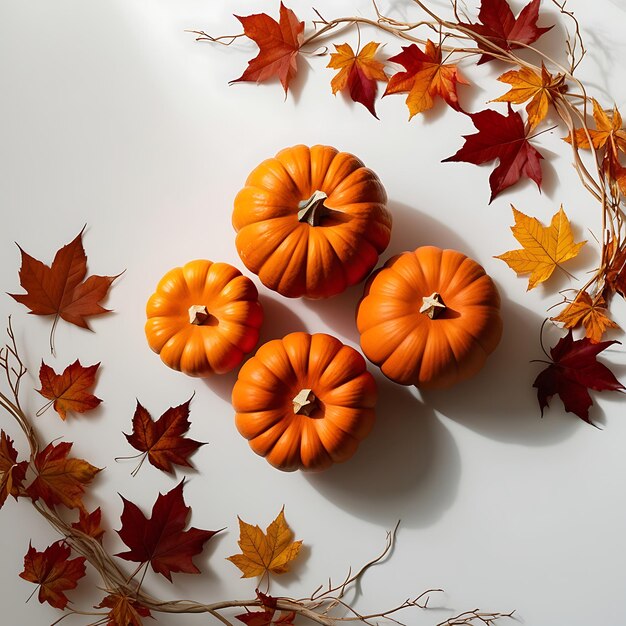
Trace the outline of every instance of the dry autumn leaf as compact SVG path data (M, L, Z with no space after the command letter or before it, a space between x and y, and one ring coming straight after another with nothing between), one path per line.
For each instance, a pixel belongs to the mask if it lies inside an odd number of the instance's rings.
M99 506L93 512L89 513L83 509L79 509L79 520L71 524L72 528L81 532L101 542L105 531L101 526L101 510Z
M18 454L13 445L13 440L2 430L0 433L0 509L10 494L17 498L20 488L25 477L28 464L26 461L18 462L17 460Z
M576 141L579 148L590 149L591 143L595 149L599 149L608 144L615 155L619 151L626 153L626 131L622 127L622 118L616 105L610 118L606 112L594 98L593 100L593 117L597 128L587 130L583 128L576 129L574 133ZM563 139L570 144L572 141L572 137L569 135Z
M28 495L35 501L40 498L51 508L60 503L69 508L83 508L82 497L86 487L101 470L81 459L68 457L73 443L63 442L58 444L49 443L44 450L37 453L34 463L37 474L36 478L27 488Z
M242 553L227 558L242 571L242 578L261 576L269 573L280 574L287 572L291 561L297 557L303 541L293 541L293 534L286 522L283 508L274 521L269 525L264 534L258 525L252 526L239 518L240 537L238 543Z
M83 367L78 360L66 367L62 374L58 374L49 366L42 361L39 374L41 389L35 390L50 401L36 413L38 417L51 405L64 421L68 412L84 413L97 407L102 401L89 391L95 384L95 377L100 364Z
M587 293L583 291L556 317L551 318L553 321L560 322L568 329L575 328L582 324L585 330L585 336L595 343L600 342L607 329L620 327L608 317L605 300L601 295L594 299Z
M470 84L460 75L456 64L443 64L441 47L428 40L423 51L415 44L402 48L402 52L388 60L404 66L406 71L398 72L391 77L384 95L399 93L408 93L406 101L410 114L409 120L415 115L432 108L436 96L443 98L447 104L457 111L462 110L458 101L457 84Z
M290 83L297 71L297 57L303 40L304 22L300 22L293 11L287 8L281 1L280 9L279 22L264 13L245 16L235 16L241 23L244 29L244 34L258 45L259 49L258 55L248 62L248 66L242 76L230 82L253 81L259 83L274 77L278 77L286 94Z
M443 162L467 162L478 165L497 159L499 163L489 177L491 195L489 203L503 190L518 182L522 176L531 178L541 190L542 175L540 161L544 157L530 144L527 130L519 113L513 112L509 103L507 116L490 109L469 115L479 133L464 136L465 144L456 154L443 160Z
M504 261L518 274L530 274L528 286L528 291L550 277L556 267L562 263L576 256L586 241L575 243L571 229L570 223L562 207L553 216L549 227L543 226L537 219L526 215L512 206L515 221L515 225L511 227L514 236L524 249L510 251L495 257Z
M8 294L13 298L28 307L33 315L54 315L50 338L50 348L54 352L53 334L59 318L83 328L90 329L87 318L109 312L99 304L105 298L112 283L118 276L89 276L85 281L87 260L82 243L83 228L74 240L57 251L50 267L29 255L20 246L21 258L21 267L19 273L21 286L26 290L27 294Z
M327 67L340 71L332 78L331 85L333 95L340 91L347 90L353 101L363 104L374 117L378 118L375 111L375 100L377 93L377 81L387 81L388 77L385 73L383 63L375 59L376 52L380 44L374 42L370 42L355 54L349 43L335 45L336 52L332 53Z
M39 585L38 599L40 603L47 602L55 608L64 609L69 601L64 592L77 587L78 582L85 574L85 557L69 558L71 551L69 546L62 541L57 541L42 552L38 551L30 545L27 553L24 558L24 571L18 575L28 581Z
M108 619L107 626L142 626L143 622L140 618L151 616L150 610L132 598L120 593L108 594L96 608L109 608Z
M200 447L205 444L183 436L190 426L189 417L189 400L178 406L167 409L157 420L153 421L149 413L138 401L133 418L133 432L129 435L124 433L129 443L136 449L144 453L139 464L132 474L136 475L146 457L152 465L161 470L170 473L174 472L172 464L193 467L187 458Z
M559 95L566 91L567 87L562 73L555 77L550 74L542 63L541 75L530 68L524 67L506 72L498 77L499 81L511 85L510 91L496 99L492 102L508 102L516 104L521 104L529 100L526 109L528 117L528 123L531 129L535 128L547 115L550 106Z

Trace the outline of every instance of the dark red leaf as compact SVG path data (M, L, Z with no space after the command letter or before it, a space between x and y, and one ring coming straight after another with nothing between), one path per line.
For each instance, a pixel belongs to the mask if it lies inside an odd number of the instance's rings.
M18 454L13 445L13 440L7 436L4 431L0 431L0 509L10 494L17 499L19 492L25 477L28 464L26 461L18 462L17 459Z

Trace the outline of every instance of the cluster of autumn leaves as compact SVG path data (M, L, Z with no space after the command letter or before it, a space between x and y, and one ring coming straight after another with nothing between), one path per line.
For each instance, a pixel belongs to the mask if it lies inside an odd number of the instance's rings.
M0 429L0 509L9 496L28 498L38 507L42 501L47 510L55 511L59 508L78 511L78 519L71 524L71 530L102 543L101 508L88 512L82 502L86 489L101 470L85 460L70 456L72 442L51 443L33 455L29 476L29 461L19 459L11 438ZM134 576L148 566L171 581L171 573L200 573L192 558L201 553L206 542L220 531L186 528L190 510L184 500L184 480L165 495L159 494L148 517L132 502L122 496L123 508L118 536L129 549L114 556L139 564ZM115 277L86 276L86 261L81 234L57 252L50 267L22 251L21 283L28 293L12 296L38 314L53 315L82 327L88 327L88 318L107 311L100 305ZM132 422L132 432L125 435L129 444L139 451L141 458L134 474L146 459L155 467L173 474L174 466L191 467L189 456L204 444L188 437L190 399L179 406L168 408L156 421L138 401ZM229 558L246 578L286 572L289 564L297 555L302 542L295 541L282 511L265 531L239 520L241 553ZM66 609L69 601L64 592L75 588L86 572L84 555L72 558L70 545L61 539L41 551L30 545L24 559L22 578L38 585L38 599L60 609ZM51 405L63 421L71 414L94 410L102 401L92 393L100 363L84 367L78 359L59 374L43 361L39 373L41 388L37 390L49 402L38 411L39 416ZM121 588L107 594L98 606L109 626L140 626L142 617L150 616L150 610ZM276 602L271 596L259 594L259 611L248 611L236 617L243 623L264 626L274 623L290 626L296 616L291 612L276 614Z

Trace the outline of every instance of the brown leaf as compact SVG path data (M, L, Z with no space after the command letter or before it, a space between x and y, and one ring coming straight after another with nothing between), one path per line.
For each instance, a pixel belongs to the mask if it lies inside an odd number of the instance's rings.
M89 391L95 384L95 377L100 363L85 367L83 367L77 359L59 375L49 366L42 361L39 374L41 389L37 390L40 394L51 401L54 409L62 419L66 419L68 411L82 413L93 409L103 402ZM41 415L50 405L49 403L36 414Z
M18 462L17 459L18 454L16 450L13 446L13 440L9 438L3 430L0 433L0 509L10 494L17 499L19 492L25 477L28 463L26 461Z
M591 296L586 292L581 292L558 316L551 318L554 321L563 323L564 327L568 329L575 328L581 324L585 329L585 335L594 343L600 342L607 329L612 328L619 328L619 326L609 318L604 298L600 296L592 300Z
M38 552L31 544L24 559L24 571L19 574L21 578L39 585L38 599L40 603L47 602L55 608L64 609L68 603L68 599L63 592L76 588L79 579L85 575L85 557L78 557L70 560L70 547L62 541L57 541L42 552Z
M286 522L283 508L277 517L267 528L265 533L257 526L250 525L239 518L240 536L238 543L242 553L227 558L243 572L242 578L261 576L269 572L277 574L281 574L288 571L290 563L298 554L303 541L292 541L294 535Z
M143 623L140 617L147 617L151 616L150 610L132 598L120 593L108 594L96 608L111 608L108 617L107 626L142 626Z
M69 508L83 508L82 497L86 487L101 470L81 459L68 457L73 443L62 442L56 445L51 443L36 455L34 464L37 472L37 476L27 489L28 495L35 501L40 498L50 507L61 504Z
M187 458L204 443L184 437L184 433L189 429L190 423L188 418L190 399L179 406L168 409L154 422L147 410L137 401L137 405L133 419L133 431L130 435L124 434L128 441L135 449L145 453L151 464L163 471L173 473L172 464L193 467ZM140 463L135 473L140 468Z
M102 542L102 537L105 531L101 526L101 510L99 506L92 513L88 513L83 509L79 509L79 520L71 525L73 529L75 529L95 539L100 542Z

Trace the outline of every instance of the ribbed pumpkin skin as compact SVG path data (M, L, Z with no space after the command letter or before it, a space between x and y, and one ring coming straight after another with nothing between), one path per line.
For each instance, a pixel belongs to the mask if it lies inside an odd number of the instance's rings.
M248 269L259 276L264 285L287 297L323 298L337 294L364 279L376 264L380 253L387 247L390 238L391 216L385 207L387 199L386 193L378 177L354 156L331 147L298 145L284 150L257 166L248 177L245 187L236 196L232 221L237 234L236 245L239 255ZM317 227L298 221L298 204L310 197L316 191L323 191L328 197L324 204L333 211Z
M245 354L251 352L258 340L263 315L255 285L236 268L226 263L216 263L206 260L195 260L169 271L159 282L155 293L149 298L146 309L148 319L145 326L146 337L152 350L158 353L165 364L190 376L201 377L228 372L240 364ZM203 325L190 324L189 309L191 305L204 305L210 314L209 320Z
M364 358L355 350L329 335L297 332L265 344L242 366L232 394L237 429L249 442L250 447L275 467L284 471L304 470L317 471L347 460L353 455L362 439L370 432L375 420L376 386L373 376L367 371ZM301 389L311 389L318 400L318 407L308 416L294 413L293 399Z
M502 332L499 295L494 283L479 264L459 252L428 246L392 258L369 279L357 311L357 325L362 349L368 359L379 366L386 376L397 383L425 388L445 388L471 377L483 367L487 357L498 345ZM431 319L419 311L425 296L430 296L434 291L440 294L447 308L439 318Z

